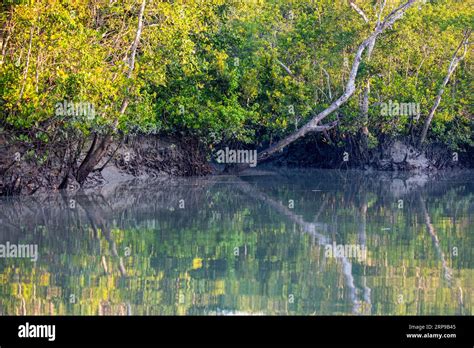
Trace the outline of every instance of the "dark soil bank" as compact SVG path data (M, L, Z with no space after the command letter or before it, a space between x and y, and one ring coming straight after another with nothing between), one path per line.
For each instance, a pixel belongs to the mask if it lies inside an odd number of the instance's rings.
M149 178L173 176L192 176L205 175L211 173L211 168L207 160L206 154L196 139L177 139L172 137L144 136L129 136L119 141L115 141L109 146L107 154L88 177L83 186L88 188L116 182L130 180L135 178L144 180ZM0 195L25 194L58 190L60 188L75 190L80 186L74 178L81 160L85 157L88 144L84 145L76 163L68 164L67 155L70 149L59 148L54 151L50 149L28 149L21 145L12 145L4 136L0 138ZM47 155L47 160L42 159Z
M153 135L126 136L110 144L106 155L89 175L83 185L85 189L136 179L141 180L182 176L198 176L222 172L233 172L232 168L224 165L212 165L215 156L196 139ZM474 152L472 148L457 152L452 151L444 146L431 144L420 151L403 140L391 140L376 148L361 153L357 147L348 145L340 147L318 140L310 136L300 141L296 142L264 163L258 163L258 166L268 164L276 166L348 169L352 168L370 170L419 172L433 172L450 169L474 168ZM90 140L78 146L57 145L51 148L35 148L17 145L3 134L0 138L0 195L30 194L54 191L61 189L76 190L81 187L75 178L78 168L85 156L90 145ZM80 154L74 156L69 155L75 151ZM237 171L244 168L240 166Z
M310 136L303 140L291 145L272 159L272 163L277 166L300 167L310 167L332 169L368 169L384 171L405 171L426 172L455 169L467 169L474 168L474 147L469 147L455 151L442 144L429 144L420 149L416 148L406 139L391 139L383 142L375 148L361 151L357 143L348 141L344 146L336 146L328 142L323 142L315 137Z

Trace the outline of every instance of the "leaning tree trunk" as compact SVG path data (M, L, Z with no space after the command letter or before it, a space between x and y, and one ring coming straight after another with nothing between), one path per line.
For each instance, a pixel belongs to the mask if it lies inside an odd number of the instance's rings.
M456 50L452 58L449 66L448 71L439 90L433 106L430 111L429 115L425 121L418 143L418 147L422 146L426 139L427 133L435 113L439 105L446 86L449 81L451 76L457 67L460 61L463 60L467 52L468 47L468 43L471 32L471 30L467 30L464 35L462 40L460 44ZM464 45L464 51L462 55L458 57L458 53Z
M88 176L94 169L97 164L101 161L113 139L113 134L116 130L118 125L118 119L115 119L113 124L112 131L105 135L97 144L97 136L95 137L87 154L80 166L77 172L76 177L77 182L82 186ZM131 53L129 58L127 78L131 79L135 64L135 58L143 27L143 18L146 4L146 0L143 0L140 9L137 29L134 41L131 48ZM129 101L129 97L125 96L120 109L120 114L123 115L128 107Z
M88 176L93 170L103 157L107 150L113 139L112 134L108 134L101 139L97 146L97 135L95 136L90 148L86 156L82 162L77 172L76 177L77 182L82 186Z
M411 7L417 0L409 0L391 12L376 28L372 34L365 40L359 46L355 57L352 66L348 81L343 94L327 108L315 116L305 125L297 131L289 135L265 150L259 153L258 157L258 161L263 161L267 159L275 153L280 151L287 146L310 132L327 130L335 126L337 122L327 125L318 125L321 121L343 105L353 94L355 90L355 82L360 64L362 60L362 56L366 48L370 46L382 32L393 25L393 23L403 16L407 9Z

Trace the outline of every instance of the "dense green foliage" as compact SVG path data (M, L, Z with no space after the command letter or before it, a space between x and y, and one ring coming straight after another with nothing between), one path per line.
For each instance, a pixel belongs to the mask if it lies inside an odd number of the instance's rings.
M324 109L342 93L357 46L369 35L376 23L379 1L355 1L367 15L369 24L345 1L322 0L276 1L147 1L143 29L138 48L136 64L131 79L127 79L127 63L137 26L140 1L132 0L113 1L97 0L13 2L2 4L0 18L2 46L0 69L0 127L17 130L44 142L55 141L69 131L87 136L91 132L108 132L116 119L122 132L183 133L195 135L208 145L237 141L258 145L289 134L303 124L312 115ZM404 17L378 39L370 61L365 60L359 71L356 93L346 105L328 119L340 118L342 122L335 131L341 138L356 134L362 125L359 103L366 81L370 79L369 124L372 145L381 137L406 136L420 128L433 103L452 56L462 37L463 31L472 25L473 14L468 1L435 0L418 3ZM456 71L444 94L429 133L429 138L456 148L472 141L473 125L470 107L473 103L469 87L472 80L472 59L468 54ZM95 109L95 117L57 117L54 112L56 103L66 101L91 103ZM420 103L421 117L380 115L380 103L391 101ZM390 0L384 10L382 18L402 2ZM121 102L127 97L131 102L125 113L120 115Z

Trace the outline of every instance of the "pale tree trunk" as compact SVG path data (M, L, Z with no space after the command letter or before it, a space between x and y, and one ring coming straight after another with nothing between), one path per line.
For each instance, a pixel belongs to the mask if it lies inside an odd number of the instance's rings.
M365 13L351 0L348 1L350 1L350 5L364 20L367 24L369 21L369 20Z
M421 147L425 141L431 123L435 113L439 105L446 86L449 81L451 76L459 64L459 62L463 60L467 52L469 44L469 39L471 34L471 30L467 30L464 35L462 40L460 44L454 53L449 66L448 71L439 90L433 106L431 109L429 114L424 123L424 125L419 139L418 146ZM464 51L462 55L459 56L458 54L462 47L464 47Z
M370 84L370 76L366 82L363 92L362 100L360 104L360 112L362 120L362 125L360 130L361 138L361 147L360 152L363 157L368 150L368 140L370 133L368 126L369 122L368 116L369 108ZM372 53L375 46L376 40L375 36L370 42L367 48L367 53L366 60L369 62L371 59ZM369 22L368 18L364 12L354 3L351 0L350 4L355 10L364 20L368 24ZM381 22L381 16L386 4L386 0L380 0L380 5L376 27L377 30Z
M9 9L9 12L1 31L1 37L0 52L1 50L0 64L3 64L7 50L8 44L11 37L12 26L11 25L12 11L13 10Z
M17 104L18 106L21 102L22 97L23 98L24 91L29 70L30 60L32 47L32 43L34 28L33 24L30 29L29 41L28 48L26 63L26 66L24 72L21 88L18 101Z
M320 126L319 123L333 112L341 107L353 94L355 90L355 81L357 76L363 53L380 34L393 25L393 23L402 17L406 10L412 6L418 0L409 0L391 12L380 24L368 38L361 43L355 55L348 81L346 84L344 93L327 108L315 116L305 125L297 131L289 135L270 147L258 154L258 161L263 161L267 159L275 153L280 151L287 146L310 132L327 130L335 126L337 122L327 125Z
M369 122L369 116L368 118L369 108L370 84L370 76L366 82L363 92L363 96L362 100L360 104L360 112L362 120L362 125L360 129L361 141L359 148L360 153L364 158L368 148L369 136L370 134L368 126ZM367 61L370 61L372 51L375 45L375 37L370 43L368 47Z
M85 158L82 162L77 172L76 179L79 184L83 184L90 173L103 157L113 139L113 133L117 130L118 122L118 118L115 118L113 125L113 129L98 142L95 137ZM128 69L127 78L131 79L135 64L136 53L140 40L141 35L143 28L143 20L146 3L146 0L143 0L140 9L136 34L131 49L131 53L128 62ZM120 109L120 114L123 115L128 107L129 101L129 97L125 96Z

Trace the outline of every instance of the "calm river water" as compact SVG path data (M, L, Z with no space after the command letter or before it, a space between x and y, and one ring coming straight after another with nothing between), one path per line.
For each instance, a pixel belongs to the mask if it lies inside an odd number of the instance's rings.
M288 170L251 173L239 177L223 176L174 180L170 182L128 183L87 193L54 194L48 196L3 198L0 203L0 314L9 315L71 314L84 315L228 315L232 314L271 315L447 315L451 314L472 315L474 304L474 173L469 172L433 181L422 176L412 177L390 174L321 170Z

